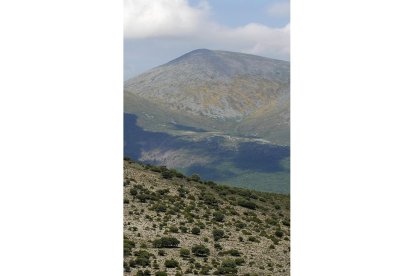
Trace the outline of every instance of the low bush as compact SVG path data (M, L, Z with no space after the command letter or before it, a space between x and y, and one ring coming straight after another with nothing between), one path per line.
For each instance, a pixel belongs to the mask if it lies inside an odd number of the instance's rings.
M282 238L284 234L283 231L279 230L277 230L275 234L277 237Z
M186 248L181 248L180 251L180 255L182 258L186 258L190 257L190 250Z
M192 247L192 253L196 256L200 257L204 257L210 255L210 251L206 246L202 245L196 245Z
M223 222L225 217L223 213L219 212L214 212L213 215L213 220L219 222Z
M200 228L196 227L195 227L191 229L191 233L195 235L199 235L200 233Z
M257 208L257 206L254 202L246 200L239 200L238 203L238 205L249 209L253 209L253 210Z
M161 239L157 239L153 241L153 246L157 248L170 248L177 247L180 242L179 240L173 237L162 237Z
M174 268L179 266L179 265L178 261L177 261L173 259L170 259L165 261L165 266L168 268Z
M219 241L218 240L224 237L224 231L220 229L214 229L212 232L213 236L215 241Z

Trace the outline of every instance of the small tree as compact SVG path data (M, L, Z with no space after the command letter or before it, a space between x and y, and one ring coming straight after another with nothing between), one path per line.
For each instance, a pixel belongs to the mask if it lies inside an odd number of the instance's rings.
M192 227L191 233L195 235L199 235L200 233L200 228L196 227L194 227L193 229Z
M220 229L214 229L212 233L213 233L214 240L217 241L222 238L224 237L224 231Z
M210 251L206 246L202 245L196 245L192 247L192 253L196 256L201 257L205 257L209 255L210 255Z

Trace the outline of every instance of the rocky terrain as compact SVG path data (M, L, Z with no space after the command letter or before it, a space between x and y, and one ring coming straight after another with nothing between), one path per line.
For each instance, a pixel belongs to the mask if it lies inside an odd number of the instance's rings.
M183 275L289 275L290 267L290 201L289 196L271 193L266 193L218 185L213 182L201 180L198 175L186 176L176 171L161 167L142 164L126 159L124 163L124 275L172 275L176 276Z
M180 129L176 125L183 125L234 136L261 138L274 143L285 145L289 144L289 110L290 66L289 62L240 53L199 49L186 54L172 61L126 81L124 85L125 97L125 112L138 115L140 125L149 130L175 130L176 134Z
M290 106L290 62L240 53L200 49L195 50L165 64L150 70L125 82L124 87L124 155L136 160L157 165L163 165L187 174L197 173L205 179L235 186L288 194L290 187Z

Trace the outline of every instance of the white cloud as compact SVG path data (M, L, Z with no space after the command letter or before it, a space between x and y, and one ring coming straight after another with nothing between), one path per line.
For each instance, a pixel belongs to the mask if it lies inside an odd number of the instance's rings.
M268 14L275 17L282 18L289 18L290 16L290 2L288 1L284 2L276 2L270 6L269 7L267 10Z
M192 35L199 29L201 24L205 19L209 6L205 4L195 8L190 6L186 0L124 0L124 37L129 38L171 37Z
M199 48L205 48L250 53L280 59L289 60L290 50L290 29L289 24L281 28L273 28L262 24L252 23L237 27L227 27L213 21L209 16L210 8L207 1L201 1L199 6L190 6L186 0L124 0L125 9L124 30L124 37L130 41L136 41L134 55L157 55L165 51L167 46L170 53L180 52L179 48L187 51ZM130 57L132 49L127 51L125 56ZM139 43L140 51L136 50ZM133 63L127 59L126 63Z
M217 39L224 45L228 45L233 48L237 48L241 51L253 54L272 56L285 59L289 58L290 42L290 27L288 25L283 28L271 28L261 24L251 23L242 27L231 29L222 29L215 32L216 39Z

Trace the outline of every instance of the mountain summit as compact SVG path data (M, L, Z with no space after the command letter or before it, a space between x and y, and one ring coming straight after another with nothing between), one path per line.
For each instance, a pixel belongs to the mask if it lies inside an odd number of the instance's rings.
M177 125L200 128L209 131L219 132L224 134L245 137L254 137L264 139L276 144L289 144L289 112L290 62L278 60L247 54L224 51L215 51L204 49L198 49L126 81L124 85L125 97L125 111L139 116L141 125L146 129L157 131L170 129Z

